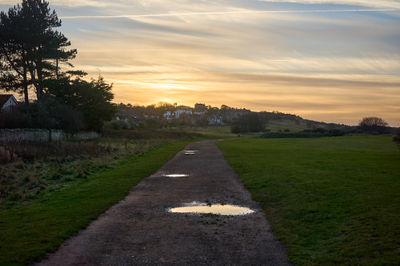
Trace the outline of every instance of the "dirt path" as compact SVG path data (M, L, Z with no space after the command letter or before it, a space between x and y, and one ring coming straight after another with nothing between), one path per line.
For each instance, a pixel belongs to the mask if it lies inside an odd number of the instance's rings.
M187 155L182 151L153 175L145 179L131 190L130 194L122 201L112 207L78 235L65 242L56 253L50 255L48 260L43 261L38 265L141 265L145 264L194 265L261 265L289 265L285 249L274 237L262 211L241 183L234 171L225 160L221 152L211 140L189 144L187 149L199 150L199 154ZM193 201L234 204L249 207L257 211L253 214L242 216L229 216L174 214L165 211L169 208ZM184 178L173 178L163 177L164 173L185 173L191 176Z

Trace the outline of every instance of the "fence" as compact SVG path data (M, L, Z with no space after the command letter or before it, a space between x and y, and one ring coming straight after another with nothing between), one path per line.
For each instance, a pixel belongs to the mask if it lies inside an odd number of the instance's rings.
M13 142L30 141L41 142L58 141L73 140L77 141L82 140L89 140L98 138L101 136L95 132L81 132L73 134L66 133L61 130L55 130L33 129L0 129L0 142L6 143L9 142Z

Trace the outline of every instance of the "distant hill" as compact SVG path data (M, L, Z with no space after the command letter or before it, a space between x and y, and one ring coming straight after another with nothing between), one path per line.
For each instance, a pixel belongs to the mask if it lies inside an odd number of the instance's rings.
M340 124L320 122L311 120L304 119L298 115L281 113L276 111L272 112L254 112L247 109L230 107L224 104L220 108L200 103L195 104L193 107L181 105L174 105L167 103L162 103L145 106L131 105L122 103L118 105L118 109L116 117L120 118L123 117L126 119L132 118L136 121L157 120L166 123L177 125L208 126L230 126L234 120L243 115L251 113L257 113L262 121L266 124L266 128L272 132L278 132L282 131L291 132L297 132L305 130L314 130L320 128L328 130L333 130L337 129L345 131L351 131L357 127Z

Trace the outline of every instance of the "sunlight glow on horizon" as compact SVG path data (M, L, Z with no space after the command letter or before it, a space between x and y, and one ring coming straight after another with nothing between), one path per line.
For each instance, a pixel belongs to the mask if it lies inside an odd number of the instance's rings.
M257 111L278 111L299 115L307 119L356 125L363 116L380 116L394 126L400 126L400 9L400 0L371 1L367 0L214 0L195 1L191 0L170 1L160 0L84 0L80 1L60 0L49 1L63 21L62 31L71 41L74 48L78 49L78 57L72 62L76 68L88 72L90 77L103 76L106 81L114 84L115 101L140 105L164 102L192 105L197 102L215 106L225 105ZM18 0L0 0L0 10L6 10Z

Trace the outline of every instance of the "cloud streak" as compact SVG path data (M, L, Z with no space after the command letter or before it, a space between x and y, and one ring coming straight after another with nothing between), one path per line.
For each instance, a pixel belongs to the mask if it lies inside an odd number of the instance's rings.
M276 110L297 114L310 119L355 124L364 116L381 116L393 125L400 126L400 50L400 1L390 0L373 1L369 0L206 0L199 1L188 0L167 1L163 0L52 0L51 5L63 20L63 31L80 53L73 63L77 68L88 71L92 78L100 74L113 83L116 102L129 102L133 104L147 104L163 101L193 104L198 101L218 106L222 104L259 110ZM1 0L0 9L6 1L13 4L19 0Z
M289 3L306 4L330 4L351 5L355 5L371 7L386 8L394 8L399 9L400 7L400 1L394 0L380 0L376 1L370 0L259 0L257 1L264 2L270 2L268 3L275 2L285 2Z
M287 14L299 14L316 13L314 14L323 13L359 13L382 12L400 12L400 7L399 9L389 8L383 9L321 9L299 10L250 10L228 11L219 11L197 12L176 12L156 14L148 14L126 15L109 15L111 16L103 15L89 15L67 16L60 17L63 19L106 19L125 18L132 19L152 17L170 17L193 16L202 16L206 15L211 16L230 15L241 14L239 15L264 14L278 14L282 13Z

